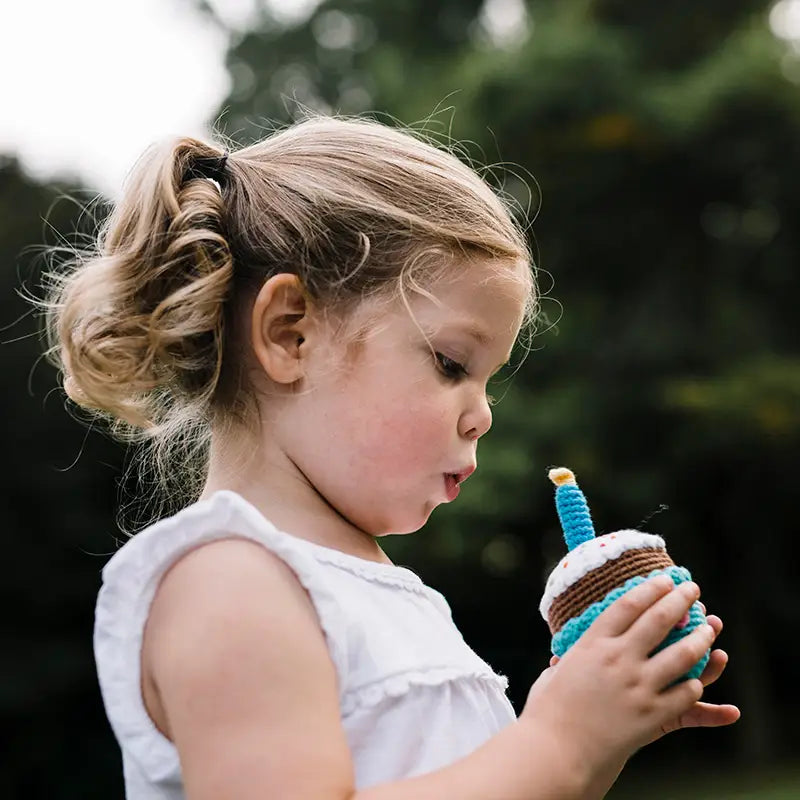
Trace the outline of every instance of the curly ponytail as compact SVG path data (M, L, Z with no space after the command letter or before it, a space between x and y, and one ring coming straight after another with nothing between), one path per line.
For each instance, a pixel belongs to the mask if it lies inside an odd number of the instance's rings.
M101 231L96 252L59 284L51 300L48 327L51 344L58 342L57 361L65 374L64 390L77 404L103 412L128 427L128 438L137 438L136 429L151 437L175 422L175 413L205 416L220 375L224 330L224 304L230 289L233 266L225 231L225 210L221 192L213 182L202 178L202 162L221 155L207 145L186 137L168 145L149 149L133 170L123 198Z

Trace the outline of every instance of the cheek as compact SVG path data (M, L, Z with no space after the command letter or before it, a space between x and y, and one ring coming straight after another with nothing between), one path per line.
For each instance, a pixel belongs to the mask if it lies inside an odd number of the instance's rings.
M316 455L334 468L326 479L337 482L340 476L348 475L350 483L359 486L380 484L381 491L387 490L389 483L406 484L441 467L442 461L453 457L452 446L457 424L455 413L455 394L441 383L427 354L399 356L391 348L367 354L354 368L337 370L302 402L309 404L304 413L303 437L315 441Z
M432 459L440 460L450 440L448 415L446 405L429 392L407 392L381 397L364 397L357 421L359 430L351 441L357 442L363 465L367 471L372 467L384 474L396 474L429 467Z

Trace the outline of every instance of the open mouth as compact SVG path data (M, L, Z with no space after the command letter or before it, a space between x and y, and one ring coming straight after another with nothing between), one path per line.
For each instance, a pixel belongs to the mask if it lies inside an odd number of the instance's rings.
M444 473L445 491L448 501L452 501L457 497L460 490L460 484L474 472L475 467L471 466L459 472Z
M458 478L458 474L454 473L445 473L444 477L445 489L445 493L448 501L454 500L459 494L460 490Z
M475 470L475 466L471 466L461 471L452 474L455 479L457 483L461 483L469 477Z

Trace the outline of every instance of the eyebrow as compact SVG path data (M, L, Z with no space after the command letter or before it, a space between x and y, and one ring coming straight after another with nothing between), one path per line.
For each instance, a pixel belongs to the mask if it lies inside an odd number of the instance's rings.
M479 324L470 320L461 320L450 323L449 327L457 328L474 339L480 344L486 346L491 343L491 338Z
M481 346L488 346L491 342L491 337L488 336L483 328L477 323L471 320L458 320L451 323L448 327L457 328L477 341ZM496 367L492 373L492 376L496 375L501 369L510 363L510 354L508 358Z

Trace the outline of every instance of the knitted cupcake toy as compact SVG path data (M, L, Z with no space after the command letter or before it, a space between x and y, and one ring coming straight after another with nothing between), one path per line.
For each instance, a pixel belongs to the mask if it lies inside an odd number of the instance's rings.
M692 580L687 568L676 566L666 551L664 541L661 537L636 530L621 530L596 537L586 500L571 471L565 468L556 468L549 471L549 477L556 486L556 505L568 551L549 576L539 610L548 623L552 637L552 652L561 658L606 607L634 586L657 574L668 574L675 584ZM695 602L685 616L658 647L657 651L678 640L706 621L700 602ZM710 649L681 679L699 677L710 657Z

